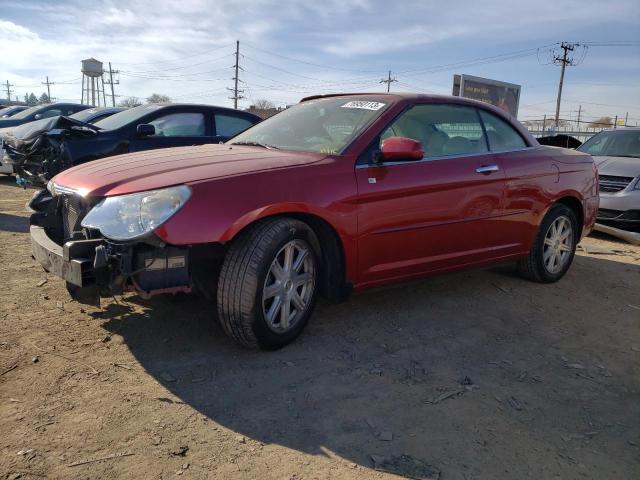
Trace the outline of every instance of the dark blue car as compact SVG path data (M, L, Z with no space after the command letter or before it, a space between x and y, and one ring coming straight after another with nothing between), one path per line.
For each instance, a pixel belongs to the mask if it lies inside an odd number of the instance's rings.
M4 138L5 161L12 164L18 176L19 183L43 186L56 174L72 166L113 155L136 151L223 142L262 120L251 113L215 106L187 104L149 104L125 110L93 123L82 122L72 117L60 117L44 131L31 128L29 124L15 129Z

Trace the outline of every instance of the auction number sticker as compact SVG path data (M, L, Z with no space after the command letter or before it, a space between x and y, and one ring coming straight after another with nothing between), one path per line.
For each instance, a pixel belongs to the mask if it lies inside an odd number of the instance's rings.
M346 108L363 109L376 111L380 109L385 106L385 103L369 101L351 101L341 106L342 108Z

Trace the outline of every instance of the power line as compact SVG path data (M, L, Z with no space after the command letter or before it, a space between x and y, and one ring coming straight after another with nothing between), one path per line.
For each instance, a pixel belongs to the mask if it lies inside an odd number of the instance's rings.
M130 72L123 70L120 71L121 74L127 76L135 78L155 79L159 80L170 79L181 79L186 77L190 77L200 75L208 75L212 73L223 71L227 71L229 67L220 68L211 70L198 72L184 73L173 75L157 75L138 73Z
M313 66L324 69L329 69L357 73L375 73L379 70L368 70L348 69L340 67L327 65L323 65L287 56L277 53L268 51L254 46L245 42L244 43L245 46L249 46L251 49L277 57L307 65Z
M491 56L440 65L431 66L425 69L401 71L397 72L399 75L412 76L443 71L458 68L500 62L535 55L541 50L557 45L557 41L556 43L545 45L539 47L519 50Z
M212 59L207 60L202 62L191 64L175 67L159 69L139 71L123 70L123 72L138 74L144 74L162 72L173 71L202 65L211 63L220 60L229 58L232 54L229 53L219 57Z
M229 47L233 45L232 43L228 43L217 47L196 53L186 56L180 58L175 60L169 60L150 62L126 63L128 62L118 62L118 64L123 65L137 66L138 65L153 65L171 63L182 61L186 59L191 58L202 55L208 54L214 51Z

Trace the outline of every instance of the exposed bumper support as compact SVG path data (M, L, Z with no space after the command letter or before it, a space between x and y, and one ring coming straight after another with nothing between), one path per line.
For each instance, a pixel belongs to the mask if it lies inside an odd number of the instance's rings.
M93 257L95 248L102 240L84 240L68 242L62 247L49 238L44 228L32 225L30 229L33 256L46 270L62 278L73 285L80 287L91 286L95 284L95 278L93 274Z

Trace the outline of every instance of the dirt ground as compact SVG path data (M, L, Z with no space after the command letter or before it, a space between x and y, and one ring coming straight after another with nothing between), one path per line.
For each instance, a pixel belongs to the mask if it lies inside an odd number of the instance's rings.
M146 302L133 295L104 302L102 310L71 302L61 281L45 272L31 259L25 203L32 195L0 177L0 479L82 478L93 479L135 478L314 479L398 478L380 469L418 478L462 479L640 478L640 249L603 236L587 238L566 278L552 286L526 282L504 267L449 275L367 292L338 305L321 302L304 335L290 347L271 353L245 351L226 338L216 322L214 305L192 298L156 298Z

